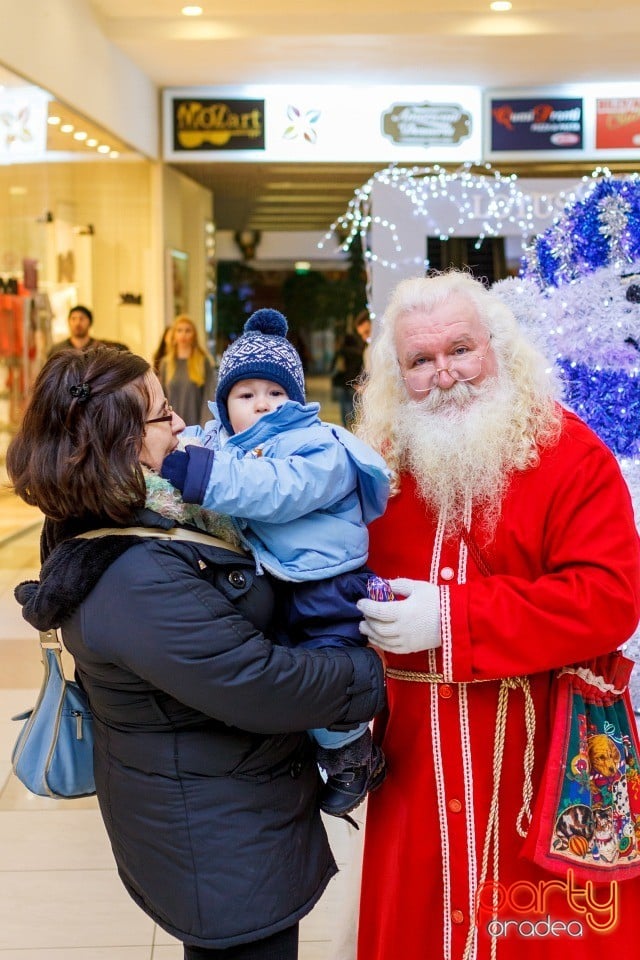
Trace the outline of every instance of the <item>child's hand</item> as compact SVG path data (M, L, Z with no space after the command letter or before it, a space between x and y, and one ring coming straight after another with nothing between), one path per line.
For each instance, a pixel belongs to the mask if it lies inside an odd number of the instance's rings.
M160 472L162 477L167 480L182 493L184 489L186 478L189 458L187 452L178 451L174 451L164 459Z
M202 504L214 461L214 452L202 446L189 444L184 451L175 450L164 459L161 469L161 476L168 481L181 492L185 503L195 503Z

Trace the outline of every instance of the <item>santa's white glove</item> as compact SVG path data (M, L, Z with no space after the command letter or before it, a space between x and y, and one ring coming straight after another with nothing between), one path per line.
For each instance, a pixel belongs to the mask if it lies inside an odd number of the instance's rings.
M395 595L399 594L407 598L399 601L376 601L365 599L358 601L357 606L365 618L359 625L360 632L367 636L374 645L386 651L401 654L406 654L441 647L440 624L439 589L437 585L424 581L400 578L388 582Z

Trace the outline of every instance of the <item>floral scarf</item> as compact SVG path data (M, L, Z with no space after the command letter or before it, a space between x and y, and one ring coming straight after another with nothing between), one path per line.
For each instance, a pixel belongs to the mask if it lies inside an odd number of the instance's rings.
M204 508L197 504L185 503L182 499L179 491L153 470L143 467L147 493L145 506L164 517L183 524L190 524L227 542L236 546L240 545L241 539L233 520L229 517Z

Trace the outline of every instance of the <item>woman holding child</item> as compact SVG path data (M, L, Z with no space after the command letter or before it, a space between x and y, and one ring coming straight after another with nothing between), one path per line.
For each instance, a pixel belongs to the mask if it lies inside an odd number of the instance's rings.
M235 530L228 518L185 503L158 473L165 457L176 449L183 422L168 405L159 381L145 360L132 354L101 347L91 352L62 351L50 359L40 372L22 425L8 450L7 465L16 493L46 515L41 580L20 585L16 592L27 620L41 630L60 626L95 717L95 775L98 800L122 881L133 899L163 928L183 942L186 960L221 957L227 960L296 960L299 921L317 901L336 870L317 807L319 779L306 729L337 725L344 728L369 719L383 707L384 686L380 659L368 648L304 649L273 645L270 640L273 592L269 576L257 576L253 559L239 548Z

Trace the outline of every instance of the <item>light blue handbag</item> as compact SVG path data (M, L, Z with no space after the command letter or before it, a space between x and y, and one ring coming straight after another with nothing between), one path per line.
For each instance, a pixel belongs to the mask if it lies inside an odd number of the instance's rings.
M61 656L62 644L55 630L39 633L43 658L44 678L34 709L12 719L26 721L19 735L12 753L13 772L29 791L40 796L56 798L75 798L93 795L95 791L93 767L93 721L85 694L76 682L67 680L64 675Z
M78 798L96 794L93 767L93 720L85 693L76 682L67 680L64 676L61 656L62 644L55 629L39 633L45 673L37 701L33 709L13 718L25 721L12 753L12 764L15 775L31 792L40 796L64 799ZM141 527L103 528L78 535L78 539L91 539L107 536L123 535L166 540L182 540L223 547L227 550L244 556L244 550L212 535L181 528L161 529Z

